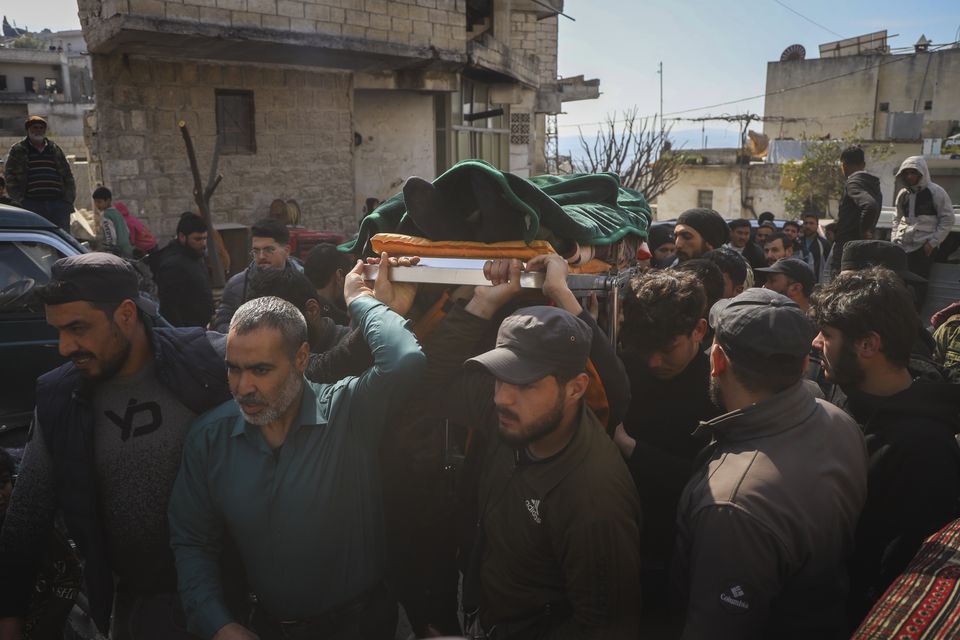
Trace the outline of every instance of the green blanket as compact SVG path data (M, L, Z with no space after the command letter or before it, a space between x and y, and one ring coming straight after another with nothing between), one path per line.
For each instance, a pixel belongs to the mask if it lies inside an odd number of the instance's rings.
M481 209L480 200L490 201L483 196L493 195L518 219L521 236L512 239L528 242L538 239L574 241L582 245L601 245L614 243L630 233L645 238L652 216L646 200L639 192L621 187L616 175L609 173L557 176L545 175L526 179L498 170L488 163L477 160L466 160L452 167L433 182L434 187L448 205L446 214L464 219L476 217ZM361 221L357 239L339 246L343 252L369 251L368 240L377 233L401 233L425 237L407 212L402 192L387 200ZM477 188L496 190L496 194L477 194ZM475 180L477 171L483 174L483 181ZM477 238L465 237L457 239L469 241Z

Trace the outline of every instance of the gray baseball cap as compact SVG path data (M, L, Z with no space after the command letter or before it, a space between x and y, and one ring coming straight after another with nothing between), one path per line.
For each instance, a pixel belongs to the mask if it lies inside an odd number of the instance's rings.
M714 304L710 311L709 322L715 332L716 340L735 364L749 368L756 366L773 357L791 357L801 361L809 354L816 331L814 326L797 304L781 294L763 288L752 288L731 299L723 299Z
M548 375L559 373L585 371L592 339L592 328L586 323L567 311L555 307L537 306L523 308L504 319L498 331L495 348L466 361L465 366L469 368L481 367L498 379L511 384L530 384Z

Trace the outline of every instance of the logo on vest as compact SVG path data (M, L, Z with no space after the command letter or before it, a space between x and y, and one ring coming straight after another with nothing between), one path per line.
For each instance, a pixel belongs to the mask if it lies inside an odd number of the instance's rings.
M735 584L730 586L720 594L720 599L723 607L733 613L746 613L750 608L747 593L743 586L739 584Z
M540 524L542 523L541 518L539 514L539 510L540 500L536 500L528 499L525 503L527 509L535 523Z
M137 404L137 400L131 398L122 418L111 410L103 412L116 426L120 428L121 440L125 442L132 436L137 437L154 432L162 426L162 417L160 405L153 401ZM144 420L144 414L148 414Z

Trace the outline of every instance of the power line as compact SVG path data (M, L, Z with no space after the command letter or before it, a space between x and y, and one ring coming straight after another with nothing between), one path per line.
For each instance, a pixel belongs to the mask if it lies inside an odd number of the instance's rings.
M872 70L886 65L904 61L913 58L915 54L900 56L893 56L888 60L853 71L812 81L799 85L785 88L739 99L671 112L660 115L660 117L674 116L714 108L731 105L785 93L817 85ZM581 123L559 124L561 128L612 124L621 124L623 120L605 121ZM930 52L957 44L956 42L931 47ZM658 117L658 114L650 114L640 119Z
M802 14L779 0L772 0L777 4L814 25L826 31L843 39L846 36L844 36L821 24Z

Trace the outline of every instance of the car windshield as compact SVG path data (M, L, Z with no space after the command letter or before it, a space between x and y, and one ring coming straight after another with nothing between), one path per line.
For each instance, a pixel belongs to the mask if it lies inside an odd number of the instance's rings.
M54 248L41 242L23 241L12 242L0 242L0 311L6 311L28 309L35 305L32 294L34 289L49 282L52 264L63 255Z

